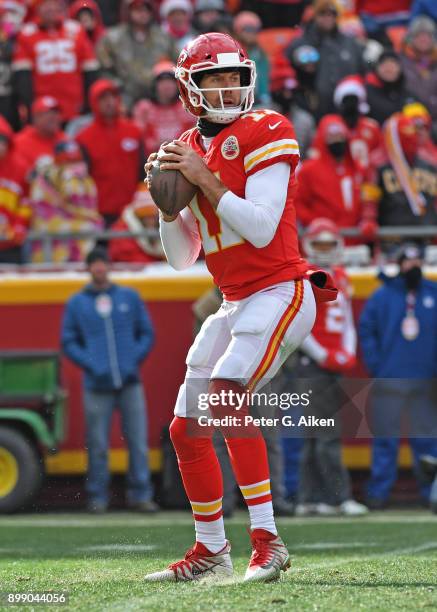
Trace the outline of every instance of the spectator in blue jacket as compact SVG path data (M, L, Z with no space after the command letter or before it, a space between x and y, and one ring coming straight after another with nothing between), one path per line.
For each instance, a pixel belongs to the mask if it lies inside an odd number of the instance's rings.
M419 459L422 454L437 456L437 409L432 383L437 374L437 284L422 278L423 255L420 247L410 242L401 246L398 256L399 274L393 277L380 274L383 285L368 300L361 315L359 331L364 361L374 380L372 386L372 419L373 447L371 473L367 488L367 503L372 509L382 508L386 503L397 475L397 457L400 437L406 433L400 427L404 418L408 419L409 428L407 433L414 458L414 469L419 478L420 494L425 501L429 499L430 485L420 479Z
M86 443L88 451L88 472L86 486L88 497L88 509L95 513L103 513L108 507L108 488L110 477L108 467L108 451L113 410L118 407L121 413L122 429L129 449L129 467L127 479L127 501L130 508L145 512L155 512L157 508L153 501L148 462L146 411L144 396L138 368L152 348L154 337L153 327L147 312L139 296L134 290L111 283L109 279L109 262L106 249L96 248L88 254L86 261L91 281L83 290L72 297L67 304L62 329L62 345L66 355L84 371L84 404L86 427Z

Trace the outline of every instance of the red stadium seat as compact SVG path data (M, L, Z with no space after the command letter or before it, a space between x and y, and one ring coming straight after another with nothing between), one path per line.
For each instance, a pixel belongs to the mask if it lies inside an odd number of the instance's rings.
M386 32L396 52L400 52L403 40L404 40L407 30L406 26L391 26L386 28Z
M295 38L301 34L301 30L298 28L269 28L261 31L258 36L258 41L260 46L264 51L268 55L269 59L282 52L291 42Z

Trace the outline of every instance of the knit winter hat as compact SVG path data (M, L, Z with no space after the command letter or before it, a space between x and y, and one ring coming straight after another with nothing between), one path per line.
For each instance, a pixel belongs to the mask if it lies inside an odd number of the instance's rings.
M412 21L408 30L407 35L410 39L420 32L426 32L435 37L437 32L437 27L433 20L428 17L423 15L419 15Z

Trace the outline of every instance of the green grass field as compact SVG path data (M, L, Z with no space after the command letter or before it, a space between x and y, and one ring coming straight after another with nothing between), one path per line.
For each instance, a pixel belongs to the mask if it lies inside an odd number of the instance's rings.
M194 541L190 515L183 513L164 513L150 517L127 513L113 513L98 517L82 514L21 515L0 518L0 592L68 591L70 603L61 607L32 606L36 610L116 610L189 611L325 610L330 612L352 610L404 610L437 609L437 517L423 511L374 513L365 519L279 519L280 531L292 554L292 567L277 584L245 585L241 581L250 554L248 537L245 529L247 517L242 511L227 523L227 532L233 546L233 558L236 574L232 582L224 584L145 584L142 580L143 574L161 568L180 557ZM3 605L0 610L29 610L29 607Z

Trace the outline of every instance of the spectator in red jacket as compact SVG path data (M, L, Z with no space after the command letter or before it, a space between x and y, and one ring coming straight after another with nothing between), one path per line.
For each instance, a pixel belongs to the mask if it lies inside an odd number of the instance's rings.
M19 99L29 110L34 97L49 95L58 98L64 120L68 120L77 115L82 111L86 101L86 91L91 82L95 79L98 66L92 47L85 32L79 23L65 18L61 0L35 0L36 18L35 22L25 24L18 37L12 67L15 72Z
M353 227L360 227L366 234L375 232L374 220L370 218L373 208L368 210L364 221L360 194L362 180L350 153L348 143L348 129L341 117L333 115L328 115L320 122L316 135L316 140L319 144L318 148L319 154L318 158L305 160L302 165L297 178L298 186L295 199L295 203L298 220L305 228L315 219L321 217L331 220L340 228Z
M90 168L90 173L97 186L99 211L108 226L115 222L124 209L132 200L138 183L142 177L142 166L143 162L142 139L140 130L131 120L124 118L121 114L121 101L118 88L112 81L105 79L100 79L93 84L90 90L90 105L94 115L92 123L77 135L76 139L83 149Z
M153 70L154 78L152 88L152 98L139 101L135 106L133 112L133 118L137 126L141 129L143 136L144 148L146 156L157 150L164 141L170 141L178 137L185 131L194 126L194 118L185 111L179 98L177 84L174 75L173 65L169 62L164 61L157 64Z
M79 22L85 31L93 47L104 33L105 29L102 21L102 17L100 9L97 3L92 0L76 0L69 6L69 17L74 20Z
M380 126L375 120L365 116L369 109L366 97L366 91L363 80L359 76L351 75L340 81L334 92L334 102L339 114L331 117L341 117L348 129L349 148L352 158L363 177L367 177L371 161L371 155L382 145L382 134ZM308 157L315 158L319 156L319 148L322 135L319 131L318 136L313 142Z
M5 119L0 116L0 237L7 239L0 241L0 263L22 263L22 245L25 239L30 216L30 210L27 204L28 186L26 179L25 168L16 155L14 150L13 133L12 129Z
M109 250L111 262L150 263L163 260L165 256L159 234L159 220L158 209L145 185L141 183L135 195L132 204L126 207L120 217L110 229L117 231L129 231L138 233L145 229L154 231L154 235L146 235L129 238L119 238L111 240Z
M55 145L66 137L61 128L61 114L59 104L57 100L50 96L44 96L36 99L32 105L32 111L33 123L23 128L15 137L15 148L17 155L25 166L26 170L26 174L28 177L37 164L40 158L49 156L53 158Z

